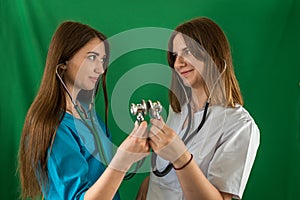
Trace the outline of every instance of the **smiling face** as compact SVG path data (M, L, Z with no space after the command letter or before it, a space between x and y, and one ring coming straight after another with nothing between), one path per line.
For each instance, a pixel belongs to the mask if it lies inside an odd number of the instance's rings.
M190 87L195 88L203 87L203 80L201 76L201 72L203 71L204 66L204 62L195 58L191 52L191 51L187 46L182 36L183 35L179 33L174 37L173 44L173 54L175 57L174 68L175 70L180 76L183 80L185 84L186 85Z
M66 64L66 70L64 74L65 83L70 91L76 96L81 89L86 90L90 90L94 89L100 75L104 73L104 63L106 58L105 47L104 43L98 38L95 38L91 40L76 53Z

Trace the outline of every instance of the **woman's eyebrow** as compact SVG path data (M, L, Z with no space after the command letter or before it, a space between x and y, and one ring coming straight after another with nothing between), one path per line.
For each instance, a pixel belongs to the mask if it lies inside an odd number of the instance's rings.
M189 48L187 47L185 47L181 49L177 52L176 52L174 49L172 53L176 53L185 51L185 50L189 50Z
M88 52L87 53L87 54L92 53L97 55L98 57L99 55L99 53L94 51L90 51Z

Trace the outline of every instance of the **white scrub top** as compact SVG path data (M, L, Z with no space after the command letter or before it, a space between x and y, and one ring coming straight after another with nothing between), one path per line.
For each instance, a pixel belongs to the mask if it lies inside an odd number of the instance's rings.
M234 194L233 198L241 199L254 161L259 144L260 137L258 128L253 119L242 106L238 105L234 108L226 108L219 106L213 106L209 107L204 125L194 138L190 140L187 145L188 151L194 155L194 159L204 174L208 179L219 191ZM174 169L172 169L169 174L163 177L158 177L151 172L150 179L147 196L147 200L184 200L185 198L182 191ZM166 124L182 137L186 128L182 129L184 123L188 114L187 107L185 104L182 108L182 113L175 113L170 106L169 111L169 115ZM203 115L203 110L194 113L189 134L193 132L199 125ZM168 162L158 156L157 161L157 168L161 171L167 166Z

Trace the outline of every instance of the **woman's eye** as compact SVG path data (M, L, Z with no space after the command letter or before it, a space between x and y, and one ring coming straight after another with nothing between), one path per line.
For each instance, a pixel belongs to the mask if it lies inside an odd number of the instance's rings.
M94 61L96 60L96 55L89 55L88 58L89 60Z
M184 53L187 55L191 54L191 51L189 49L185 49Z
M100 61L101 63L105 63L106 62L106 58L104 57L105 58L101 58Z

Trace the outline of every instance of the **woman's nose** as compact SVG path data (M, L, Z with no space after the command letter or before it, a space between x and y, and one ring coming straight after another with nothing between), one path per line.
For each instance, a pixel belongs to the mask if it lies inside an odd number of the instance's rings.
M104 72L104 68L103 63L99 62L98 62L95 67L94 72L98 74L103 74Z
M184 58L184 57L178 55L175 60L174 67L177 68L178 68L186 66L186 62Z

